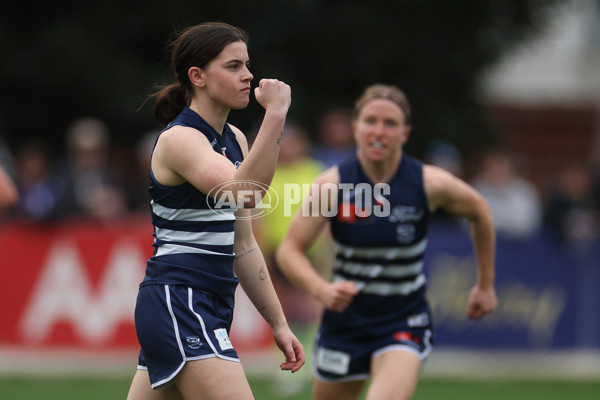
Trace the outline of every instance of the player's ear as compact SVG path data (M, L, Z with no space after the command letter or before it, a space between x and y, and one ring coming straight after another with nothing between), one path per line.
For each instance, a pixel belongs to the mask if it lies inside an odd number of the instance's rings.
M352 135L356 143L357 128L357 124L358 125L356 120L354 119L353 119L351 124L352 130Z
M188 77L190 81L193 85L201 88L205 86L205 74L203 70L197 67L190 67L188 71Z
M406 143L408 139L410 136L411 130L411 126L409 125L405 125L403 129L403 135L402 144Z

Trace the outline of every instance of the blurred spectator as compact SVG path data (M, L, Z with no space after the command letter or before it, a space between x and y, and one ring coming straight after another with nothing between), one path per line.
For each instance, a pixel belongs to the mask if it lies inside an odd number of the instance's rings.
M12 207L17 204L18 198L17 190L15 184L12 179L5 170L0 163L0 217L3 216L6 211Z
M49 221L58 219L63 216L59 208L60 200L64 194L65 188L65 181L60 179L52 170L52 163L47 144L39 139L32 139L21 145L16 152L15 162L17 178L16 179L20 197L17 213L17 217L33 221Z
M313 157L320 161L327 167L329 167L342 161L351 156L355 153L355 147L353 135L352 121L351 112L343 109L334 109L325 113L318 118L316 129L317 131L317 141L314 145L312 151Z
M133 161L132 170L128 177L128 181L125 186L126 190L126 195L129 209L134 213L145 216L149 215L150 209L150 195L148 190L150 183L149 175L150 167L151 154L159 132L155 130L148 132L137 141L132 153Z
M596 210L600 210L600 148L592 164L592 173L593 179L592 188L595 204ZM598 141L600 142L600 136Z
M0 165L8 175L11 179L15 180L14 165L14 161L12 153L6 143L0 135Z
M429 164L437 166L446 170L458 177L463 177L463 158L459 149L451 143L447 141L439 139L435 139L430 142L427 147L425 157L425 162Z
M304 128L293 123L286 123L283 134L277 167L270 187L279 195L279 204L271 213L259 219L260 222L268 225L268 229L263 229L261 235L265 242L266 254L269 254L276 249L281 239L286 232L292 215L300 204L290 205L291 214L287 216L284 215L285 208L283 202L285 193L284 188L285 184L309 185L319 173L325 169L323 164L310 156L310 143L308 134Z
M593 175L590 169L578 162L571 162L562 166L558 172L547 197L544 218L545 225L550 233L556 238L565 243L571 243L595 240L600 234L600 218L593 192Z
M18 198L18 194L14 180L11 176L10 169L12 166L12 157L9 150L2 139L0 137L0 218L11 208L16 205Z
M89 217L101 220L119 218L127 212L127 208L122 190L117 183L115 171L112 170L110 156L110 139L108 129L104 122L96 118L84 117L76 120L69 126L66 133L67 149L67 156L59 166L59 173L66 181L66 187L61 206L70 216Z
M508 238L519 239L527 239L539 232L542 224L542 205L539 193L533 185L518 174L515 160L509 152L503 149L495 148L484 154L479 172L471 182L472 186L478 190L488 202L492 213L497 234Z

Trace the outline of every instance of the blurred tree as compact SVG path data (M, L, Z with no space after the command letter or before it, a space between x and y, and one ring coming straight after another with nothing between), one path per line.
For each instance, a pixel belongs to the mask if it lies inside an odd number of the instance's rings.
M157 127L152 116L152 103L138 110L154 85L171 81L167 42L176 29L207 20L220 20L244 27L251 35L250 52L255 82L264 77L276 77L291 83L293 90L292 116L310 126L318 114L329 105L351 105L364 86L376 82L396 84L403 88L412 101L414 110L414 133L408 149L418 153L432 137L450 139L466 151L493 139L493 128L487 122L477 102L476 91L481 74L507 50L542 29L552 6L564 0L373 0L298 0L286 2L275 0L200 2L188 0L145 1L57 2L13 3L11 12L0 15L0 88L0 131L12 145L31 136L45 136L61 147L65 126L79 115L93 115L106 120L116 142L132 143L146 132ZM232 122L247 130L261 114L258 105L253 104L245 111L232 113Z

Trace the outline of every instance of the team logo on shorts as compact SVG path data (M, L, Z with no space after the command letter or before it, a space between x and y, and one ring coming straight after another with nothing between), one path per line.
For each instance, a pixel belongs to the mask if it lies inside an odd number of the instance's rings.
M188 336L187 338L186 336L186 340L188 344L188 346L192 349L197 349L201 347L202 343L199 337L195 336Z

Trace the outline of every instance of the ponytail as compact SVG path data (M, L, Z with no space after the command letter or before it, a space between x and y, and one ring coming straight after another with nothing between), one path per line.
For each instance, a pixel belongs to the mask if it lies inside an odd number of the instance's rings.
M178 82L160 88L157 92L152 95L155 99L155 104L154 113L155 117L161 124L165 126L173 120L184 108L188 106L190 101L189 96L185 88Z

